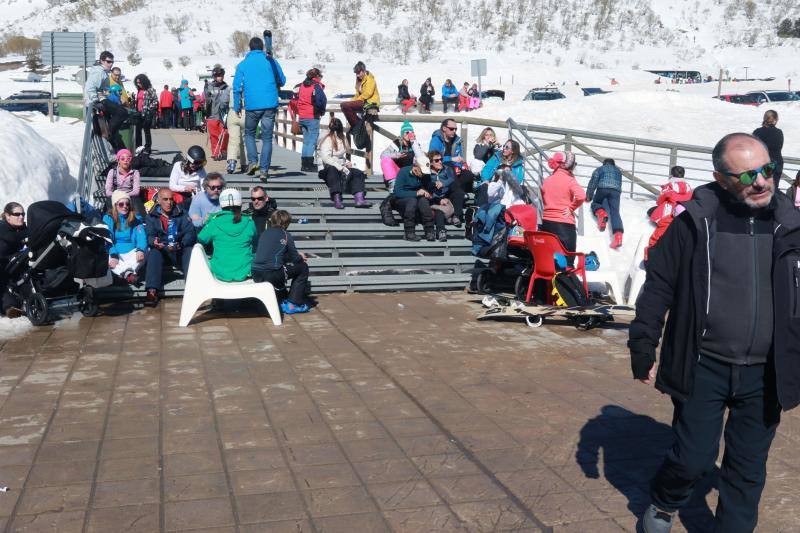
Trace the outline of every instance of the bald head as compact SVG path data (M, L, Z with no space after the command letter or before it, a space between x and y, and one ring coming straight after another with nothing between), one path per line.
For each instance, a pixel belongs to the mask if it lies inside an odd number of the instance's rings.
M744 172L760 169L770 162L770 157L767 149L763 142L749 134L741 133L734 133L726 136L718 142L712 153L712 158L715 171L714 178L722 187L737 199L751 208L756 209L766 207L771 200L774 192L774 183L771 175L766 177L763 172L759 172L753 182L749 185L742 182L739 176Z

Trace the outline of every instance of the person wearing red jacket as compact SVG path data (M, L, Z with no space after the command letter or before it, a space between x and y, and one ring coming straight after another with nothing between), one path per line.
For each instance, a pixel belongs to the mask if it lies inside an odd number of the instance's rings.
M541 230L555 234L560 240L567 251L575 253L577 241L576 221L574 212L585 202L586 196L584 189L579 185L573 173L576 163L575 157L572 152L567 151L556 153L548 159L547 164L554 172L544 180L541 190L543 202L543 210ZM568 260L570 265L574 264L571 256Z
M644 253L644 261L647 262L649 251L659 240L677 215L683 211L683 206L679 203L689 201L692 197L693 192L690 185L683 180L685 172L684 168L680 166L674 166L670 171L670 178L668 183L661 186L661 192L657 200L657 204L648 217L657 226L651 235Z
M174 102L174 97L169 89L168 85L164 85L163 89L159 96L159 107L160 127L165 128L170 128L173 122L172 115L172 110Z
M301 157L301 172L313 172L317 170L314 164L314 155L319 136L320 124L320 117L326 110L318 105L327 98L323 95L325 86L321 83L322 74L319 69L313 68L307 71L305 80L294 87L294 94L290 104L290 109L293 119L297 118L301 127L303 142Z

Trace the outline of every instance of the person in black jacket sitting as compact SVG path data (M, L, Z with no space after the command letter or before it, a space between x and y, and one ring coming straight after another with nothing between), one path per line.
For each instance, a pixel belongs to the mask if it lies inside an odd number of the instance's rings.
M713 531L730 533L750 533L756 528L759 502L766 478L766 459L780 419L780 409L788 410L800 405L800 320L796 319L800 292L797 287L800 256L800 215L786 195L775 193L775 166L764 143L749 134L733 133L719 140L712 153L715 182L699 187L649 254L646 282L636 302L636 316L630 326L629 341L633 377L672 396L674 442L651 486L652 503L642 519L645 532L669 533L676 512L690 500L696 482L715 467L724 424L725 451L720 469L718 506ZM656 368L656 349L662 336L660 360Z
M255 282L269 282L278 290L283 289L288 279L292 279L287 300L282 301L280 305L282 311L287 314L302 313L309 311L309 306L307 302L307 294L311 291L308 283L309 269L303 254L297 251L293 238L287 230L291 222L291 216L286 210L277 210L270 216L268 228L260 235L256 252L252 267L252 275Z
M268 196L265 189L259 185L251 188L251 203L249 209L244 213L252 218L255 224L258 235L264 232L268 221L273 212L277 210L277 204L275 199Z
M20 316L18 308L20 303L5 290L8 282L6 271L6 267L11 257L22 250L24 246L24 242L28 235L28 230L25 224L25 212L23 206L16 202L9 202L4 207L0 221L0 289L2 293L2 312L7 316Z

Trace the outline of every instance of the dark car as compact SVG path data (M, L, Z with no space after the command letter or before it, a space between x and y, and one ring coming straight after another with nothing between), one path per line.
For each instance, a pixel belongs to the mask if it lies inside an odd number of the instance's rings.
M46 91L38 91L26 90L12 95L7 98L9 100L14 100L14 102L8 102L0 104L0 109L12 112L22 112L37 111L47 115L48 113L48 104L45 102L30 102L30 100L50 99L50 93ZM54 104L54 114L57 114L57 104Z
M480 96L481 99L496 98L505 101L505 91L501 90L488 89L488 90L481 91Z
M796 101L800 99L794 92L787 91L767 90L765 91L751 91L746 94L755 96L759 103Z
M761 103L757 95L753 94L730 94L726 95L721 95L718 97L713 97L728 102L743 105L757 106Z
M566 98L556 87L547 87L545 88L535 88L529 91L529 93L523 98L524 102L528 100L533 101L539 101L554 100Z
M606 91L601 88L589 87L582 87L581 89L584 95L584 96L588 96L602 94L607 94L613 91Z

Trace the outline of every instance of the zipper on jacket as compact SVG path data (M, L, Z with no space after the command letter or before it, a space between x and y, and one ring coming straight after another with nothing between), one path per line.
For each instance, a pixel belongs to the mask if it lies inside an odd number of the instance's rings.
M798 260L793 268L793 281L794 285L793 306L792 316L797 318L798 314L798 294L800 291L800 260Z
M706 231L706 241L707 263L707 294L706 313L706 317L710 311L711 279L711 269L710 246L710 232L709 228L708 219L704 218L705 227Z
M754 217L750 216L748 223L748 233L751 238L752 246L752 259L753 263L752 268L753 273L752 284L753 291L752 298L753 311L752 318L753 322L751 332L751 337L746 356L748 360L753 347L757 331L758 321L758 259L757 240L755 236L754 223Z

